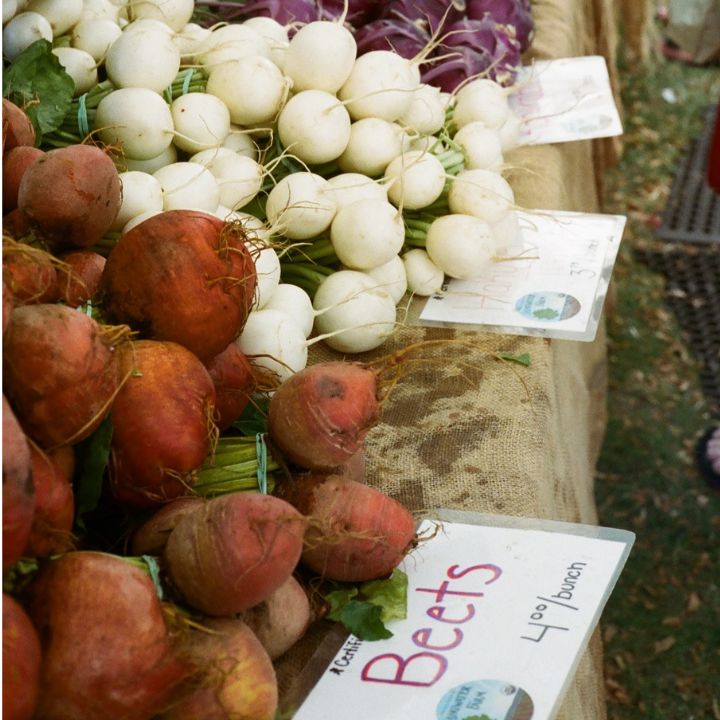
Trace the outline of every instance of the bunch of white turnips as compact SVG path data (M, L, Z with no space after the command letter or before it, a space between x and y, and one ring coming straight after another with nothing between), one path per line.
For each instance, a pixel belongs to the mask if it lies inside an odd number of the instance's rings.
M513 191L502 175L504 152L516 145L521 122L508 105L509 90L488 79L473 80L451 96L420 82L419 59L408 60L391 51L374 51L358 56L353 34L339 21L317 21L304 25L289 38L287 29L266 16L207 28L193 23L193 0L30 0L3 0L3 50L10 61L36 39L69 35L69 45L52 50L75 82L77 97L97 85L100 65L114 88L98 105L92 128L101 142L123 150L123 204L112 229L124 232L156 213L179 208L195 209L242 222L254 240L259 286L253 312L237 342L242 350L284 378L306 365L308 345L319 337L340 353L360 353L379 347L396 327L397 307L408 293L426 296L440 292L445 279L476 277L518 233ZM281 282L280 258L286 247L307 245L328 236L342 269L329 275L311 299L300 287ZM259 149L275 136L286 153L305 168L272 180L278 157L263 166ZM427 211L425 246L406 250L406 214ZM186 83L195 73L206 80L204 92L186 92L170 100L166 90L183 71ZM242 211L269 186L263 218ZM453 156L454 172L449 175L446 158Z

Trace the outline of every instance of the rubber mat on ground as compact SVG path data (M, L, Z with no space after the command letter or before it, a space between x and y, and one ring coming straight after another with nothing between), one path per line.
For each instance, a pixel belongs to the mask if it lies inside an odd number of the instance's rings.
M720 245L720 194L714 192L707 182L707 164L712 143L716 112L720 111L715 104L707 109L705 126L700 136L691 142L675 174L669 198L663 213L661 226L656 232L658 238L666 241L704 243Z

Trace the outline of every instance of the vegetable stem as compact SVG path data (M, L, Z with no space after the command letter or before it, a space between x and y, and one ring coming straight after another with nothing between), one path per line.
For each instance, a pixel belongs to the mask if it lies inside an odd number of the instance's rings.
M263 463L258 454L258 442L255 436L220 438L213 454L209 456L197 474L192 490L198 495L204 497L214 496L231 492L256 491L260 490L260 480L258 473L262 463L265 474L279 469L279 465L270 457ZM267 479L268 492L274 484L269 476Z
M448 150L438 155L437 157L447 172L451 168L453 168L459 164L464 164L465 159L463 153L457 150Z
M331 268L327 268L321 265L317 265L308 263L281 263L282 275L285 276L299 278L317 282L318 284L323 281L326 277L332 274L335 270Z
M420 247L424 248L426 245L427 233L419 230L407 229L405 235L405 242L409 245L416 247Z
M406 227L412 230L418 230L426 234L431 224L431 222L410 218L406 218L405 223Z
M54 147L63 147L81 142L87 134L86 128L93 129L97 107L104 98L116 89L108 79L99 83L89 91L80 97L73 100L68 111L59 128L43 137L43 142ZM178 73L172 83L162 94L169 104L179 96L188 92L204 92L206 85L206 81L202 74L193 68L189 68Z
M465 167L464 160L454 165L451 165L445 168L447 174L455 176L461 172Z
M316 239L312 244L304 245L296 248L290 247L286 256L289 263L294 264L297 262L302 263L307 260L314 261L322 265L333 265L339 262L332 244L328 238Z

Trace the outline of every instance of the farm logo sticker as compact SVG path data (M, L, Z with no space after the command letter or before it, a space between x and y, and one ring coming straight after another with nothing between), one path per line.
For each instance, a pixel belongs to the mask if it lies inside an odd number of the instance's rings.
M539 321L556 322L568 319L576 315L581 310L581 303L573 296L565 293L553 291L543 291L527 294L518 299L515 304L515 310L527 319Z
M531 720L533 713L533 702L529 695L521 688L502 680L487 679L462 684L452 688L443 696L436 710L438 720Z

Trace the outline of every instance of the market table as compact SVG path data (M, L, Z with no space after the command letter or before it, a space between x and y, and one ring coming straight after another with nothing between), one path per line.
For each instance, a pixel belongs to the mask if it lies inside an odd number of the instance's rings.
M416 362L408 362L384 405L381 420L366 439L367 480L419 512L439 507L594 524L598 523L593 494L593 476L606 422L606 342L602 321L596 339L590 343L418 327L403 327L380 350L353 359L370 360L425 341L446 340L444 344L420 346ZM508 159L515 168L510 178L519 204L527 208L598 212L603 170L618 156L617 139L520 148ZM602 54L607 59L612 83L616 86L614 6L612 0L538 0L532 3L537 31L528 60ZM558 720L598 720L605 717L601 639L596 631L568 692ZM277 667L284 697L293 697L304 670L326 631L320 624ZM499 353L528 354L532 363L528 368L498 358ZM329 357L328 351L316 351L313 361Z

